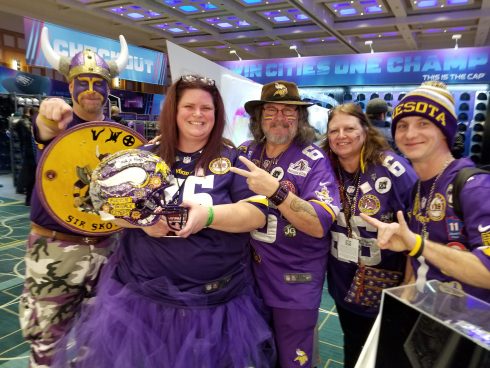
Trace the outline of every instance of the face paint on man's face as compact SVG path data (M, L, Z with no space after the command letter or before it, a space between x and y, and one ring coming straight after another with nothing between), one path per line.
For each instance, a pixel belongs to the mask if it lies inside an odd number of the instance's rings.
M98 96L102 101L100 102L105 103L108 97L108 84L106 80L98 76L90 74L84 74L77 77L73 80L74 84L73 95L74 99L78 104L82 104L82 100L86 95L89 99L89 96Z

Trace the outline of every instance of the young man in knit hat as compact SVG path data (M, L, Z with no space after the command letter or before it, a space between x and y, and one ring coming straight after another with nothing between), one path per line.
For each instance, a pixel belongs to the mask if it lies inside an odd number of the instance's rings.
M397 213L398 223L386 224L368 216L360 215L368 222L378 228L378 246L396 251L408 251L411 257L418 289L422 290L423 284L428 280L436 279L445 282L452 282L466 292L490 303L490 175L476 175L470 178L464 186L459 198L463 215L460 219L454 212L452 198L453 181L460 169L475 166L468 158L454 159L451 152L457 124L453 97L444 84L439 82L427 82L405 96L394 110L392 130L397 145L402 152L411 162L420 180L416 185L414 202L408 212L408 223L401 212Z
M240 158L247 166L249 171L232 167L232 171L246 177L250 190L269 198L269 211L267 225L251 233L254 258L253 268L255 276L265 302L272 310L272 320L280 366L286 368L310 368L315 362L313 351L315 329L325 276L327 257L330 241L330 227L335 220L340 207L339 194L335 177L328 159L321 149L312 143L315 138L314 132L308 121L307 107L312 104L301 100L296 84L285 81L276 81L263 86L260 100L248 101L244 106L250 117L250 127L255 140L243 143L239 148L245 152L247 158Z
M19 302L19 315L21 328L25 339L30 343L30 367L51 367L55 347L64 332L68 330L84 299L90 297L95 285L99 271L111 248L114 239L107 237L83 237L60 225L55 219L42 201L36 189L41 183L36 181L31 200L31 226L25 258L26 270L24 289ZM127 63L128 51L124 37L120 36L121 52L117 60L108 62L91 50L84 50L77 53L70 59L55 52L49 42L47 29L43 28L41 35L41 45L44 55L52 67L64 74L69 83L69 89L73 102L73 108L60 98L45 99L41 104L33 130L38 149L37 155L39 160L51 141L66 130L89 121L111 121L103 114L103 107L107 103L110 80L123 70Z

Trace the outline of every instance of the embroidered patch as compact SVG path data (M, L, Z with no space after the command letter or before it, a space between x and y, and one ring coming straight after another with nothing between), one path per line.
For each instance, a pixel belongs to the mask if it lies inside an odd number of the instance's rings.
M281 180L284 176L284 172L283 168L279 167L274 167L270 172L270 174L278 180Z
M486 246L490 246L490 232L483 232L482 234L481 232L482 244Z
M283 180L282 182L281 180L281 185L287 187L288 190L294 194L296 194L296 190L295 186L291 181L287 180Z
M303 351L299 349L296 349L296 358L293 360L299 362L300 366L301 366L305 365L308 361L309 360L307 354Z
M372 189L371 185L367 182L366 182L361 185L360 184L360 188L363 194L365 194L371 191Z
M377 179L375 183L375 189L378 193L383 194L388 192L391 190L392 184L391 179L390 179L387 177L381 177Z
M275 86L276 90L273 95L274 96L278 96L283 97L287 95L288 94L288 90L286 86L283 84L279 83L275 83L274 88Z
M448 217L446 220L447 229L448 235L449 240L456 240L460 239L462 232L463 224L464 223L457 218L453 217Z
M315 193L318 199L323 202L329 204L330 204L333 202L333 198L332 198L326 185L323 185L320 191L315 191Z
M312 274L310 273L288 273L284 274L284 280L288 283L308 283L312 281Z
M248 147L243 145L240 145L237 149L242 152L247 153L247 151Z
M261 263L261 258L259 254L254 250L256 249L252 249L253 254L253 258L256 263Z
M288 169L287 171L292 174L295 175L306 177L306 176L311 169L307 161L303 159L300 159L299 161L290 164Z
M222 157L214 159L210 162L209 167L210 171L215 174L222 175L228 172L232 166L230 160L227 158Z
M442 194L438 193L436 193L434 197L434 198L429 205L428 215L431 221L438 221L442 220L445 216L446 202L445 198Z
M297 234L296 228L291 224L289 224L284 227L284 235L287 237L291 238L296 236Z
M463 251L468 251L468 250L462 243L458 242L449 242L448 244L447 242L447 247L452 248Z
M379 211L380 207L380 202L378 198L374 195L368 194L363 196L362 196L360 200L359 201L358 207L361 212L366 214L369 215L373 215L377 213Z

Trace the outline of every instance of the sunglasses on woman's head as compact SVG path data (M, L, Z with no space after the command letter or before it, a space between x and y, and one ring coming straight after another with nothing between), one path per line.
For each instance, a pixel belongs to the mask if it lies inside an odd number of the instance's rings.
M205 77L201 77L193 75L184 75L182 76L181 77L181 81L188 83L192 83L198 81L207 85L211 86L215 86L215 80Z

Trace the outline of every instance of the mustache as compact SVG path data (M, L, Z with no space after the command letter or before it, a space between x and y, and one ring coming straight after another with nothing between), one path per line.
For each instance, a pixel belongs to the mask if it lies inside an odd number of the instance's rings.
M291 122L285 121L281 122L277 122L271 122L270 124L270 128L274 128L280 126L278 127L289 128L292 126Z

